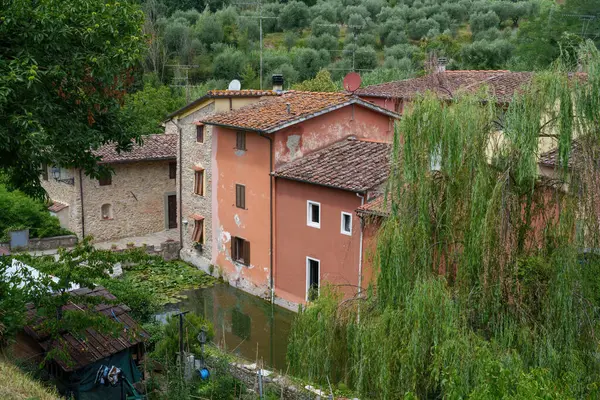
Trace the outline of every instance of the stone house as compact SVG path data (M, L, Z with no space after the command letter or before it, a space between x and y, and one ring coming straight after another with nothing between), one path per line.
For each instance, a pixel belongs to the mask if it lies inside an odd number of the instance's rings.
M295 269L297 265L277 263L278 248L285 252L293 246L295 232L306 226L306 222L286 227L291 234L281 237L276 231L282 226L276 218L292 216L278 210L280 200L285 198L285 192L279 197L281 181L272 174L282 167L349 137L391 143L397 114L347 93L328 93L289 91L276 96L264 97L259 102L225 113L218 113L200 120L204 126L212 126L212 145L213 149L212 168L212 264L220 268L223 275L230 283L253 294L274 299L275 295L282 295L282 305L295 304L299 299L287 295L290 291L278 291L278 277L288 279L285 274L279 275L278 269ZM353 204L343 202L340 197L333 196L332 201L340 201L339 207L352 211ZM301 257L304 266L307 253ZM305 288L305 278L299 284ZM300 215L306 215L304 207Z
M165 133L178 135L177 150L177 192L179 196L178 213L177 220L181 221L180 240L182 248L180 254L182 259L208 271L212 263L213 243L213 228L212 217L216 194L213 189L216 144L213 140L212 127L198 123L199 119L221 112L231 111L253 103L267 96L276 96L280 93L275 90L213 90L169 115L165 123Z
M129 237L141 236L160 231L177 228L176 165L177 136L164 134L144 136L142 146L135 144L130 152L117 153L113 145L106 145L94 152L101 157L100 163L109 164L113 172L111 176L98 180L88 177L79 169L43 166L42 185L52 202L49 211L58 217L63 227L72 231L80 238L91 235L96 242Z

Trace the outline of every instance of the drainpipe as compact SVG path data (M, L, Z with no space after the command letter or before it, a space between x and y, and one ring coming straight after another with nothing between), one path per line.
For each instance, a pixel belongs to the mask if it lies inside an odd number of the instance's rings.
M274 202L273 195L273 184L274 176L272 176L273 168L273 138L264 134L265 133L259 133L259 136L269 140L270 164L269 174L270 180L270 243L270 279L271 301L273 304L274 300L274 273L273 268L274 262L273 239L273 224L274 220L273 215L273 206Z
M168 120L173 123L177 128L179 137L178 160L179 171L178 172L179 184L178 203L179 215L180 217L178 221L179 237L180 246L179 250L181 251L183 248L183 226L182 222L183 218L182 199L182 144L183 140L182 133L182 127L173 119Z
M83 188L82 169L79 169L79 178L80 194L81 210L81 214L82 234L82 241L85 237L85 224L84 205Z
M360 217L360 231L359 254L358 277L358 294L360 295L362 291L362 270L363 248L363 227L364 229L363 221ZM357 197L360 197L361 201L361 207L364 205L365 193L361 194L362 193L356 193Z

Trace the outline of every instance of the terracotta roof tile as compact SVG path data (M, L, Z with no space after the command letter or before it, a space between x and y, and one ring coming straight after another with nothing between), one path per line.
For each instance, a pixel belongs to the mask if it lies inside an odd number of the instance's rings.
M53 201L52 205L51 205L48 207L48 211L56 213L68 207L68 204L60 203L62 202Z
M279 168L272 174L277 177L304 182L351 191L360 192L373 188L386 180L389 173L389 159L392 146L388 143L384 143L351 139L346 139L330 146L314 152Z
M235 97L239 98L252 97L275 96L279 95L282 93L271 90L254 90L210 90L203 96L189 103L180 109L175 111L167 116L167 120L173 117L193 108L197 105L207 100L215 98L222 98Z
M53 359L66 371L74 371L145 341L150 335L134 320L127 313L131 309L125 305L105 304L97 304L94 311L103 314L108 318L120 323L123 327L116 336L111 333L102 333L90 328L76 334L67 331L59 332L64 345L65 357L58 357ZM50 351L57 341L52 339L44 328L45 317L38 316L34 305L30 303L27 307L27 324L24 328L25 332L37 342L44 351ZM99 286L92 290L85 288L74 290L69 293L79 296L92 296L105 298L109 304L115 301L116 297L103 287ZM70 303L63 306L63 310L75 311L82 308L76 304Z
M540 155L539 163L544 166L553 167L557 166L559 162L559 151L558 147L557 147L549 151ZM572 168L575 164L582 161L583 156L583 150L581 146L581 143L577 141L573 141L572 146L569 157L568 164L568 168Z
M235 110L206 117L200 121L207 124L271 133L284 127L351 104L358 104L393 117L399 117L395 114L347 93L337 92L331 93L292 91L288 91L279 96L262 99L256 103Z
M356 212L360 217L369 216L389 216L391 212L391 204L389 199L386 199L384 195L380 195L375 198L357 209Z
M363 96L410 99L427 91L431 91L443 98L450 98L460 89L476 90L491 81L490 86L503 96L512 95L516 87L523 83L529 73L512 73L506 70L462 70L460 71L447 71L428 75L416 78L368 86L356 91L358 95Z
M159 134L155 135L143 136L143 145L141 146L134 144L131 151L118 153L114 144L109 144L105 145L94 152L94 154L102 158L100 162L105 164L145 161L167 160L176 159L177 139L177 135L171 134Z

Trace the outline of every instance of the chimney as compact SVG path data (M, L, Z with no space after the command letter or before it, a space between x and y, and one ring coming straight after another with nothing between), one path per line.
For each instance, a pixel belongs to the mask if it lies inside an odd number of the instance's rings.
M284 79L282 74L273 74L272 77L273 91L278 92L284 91L283 90Z
M286 108L287 114L291 114L291 105L290 103L286 103Z
M441 73L446 71L446 66L448 62L447 58L443 57L439 57L437 61L436 70L435 72L437 73Z

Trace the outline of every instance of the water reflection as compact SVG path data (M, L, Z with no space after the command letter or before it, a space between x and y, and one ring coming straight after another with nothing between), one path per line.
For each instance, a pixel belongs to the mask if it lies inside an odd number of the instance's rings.
M285 372L286 368L285 358L291 323L295 313L269 303L230 286L221 284L208 288L182 292L188 296L186 300L180 303L166 306L164 313L157 316L158 320L165 320L166 316L179 311L188 310L203 316L213 323L215 331L214 341L227 351L231 351L251 361L262 360L265 366Z

